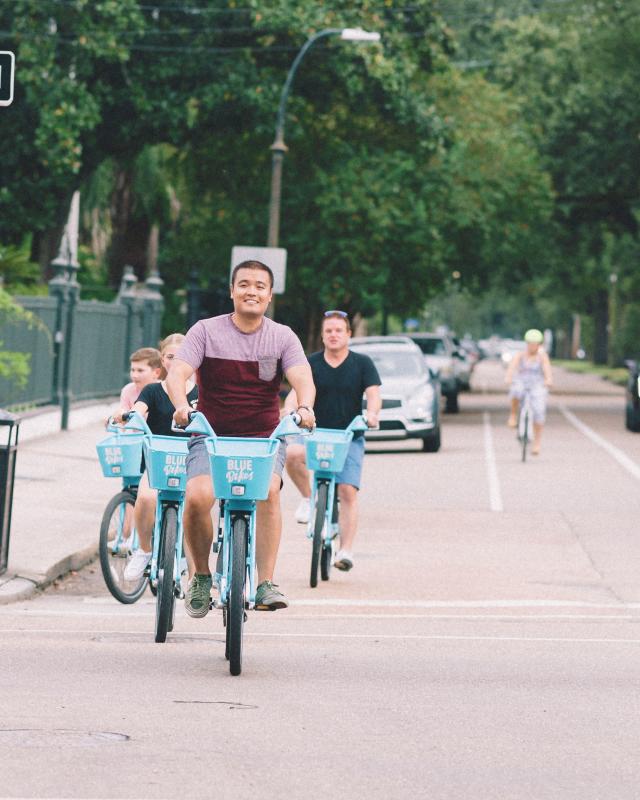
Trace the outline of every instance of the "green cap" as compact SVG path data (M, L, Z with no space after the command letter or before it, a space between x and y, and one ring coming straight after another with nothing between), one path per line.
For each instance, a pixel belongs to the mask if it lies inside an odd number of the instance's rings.
M524 338L525 342L530 343L536 343L541 344L544 340L543 334L540 330L536 329L530 329L525 332Z

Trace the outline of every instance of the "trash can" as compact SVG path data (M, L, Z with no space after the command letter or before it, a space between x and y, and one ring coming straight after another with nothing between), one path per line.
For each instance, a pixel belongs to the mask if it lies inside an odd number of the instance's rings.
M6 572L8 564L9 546L13 493L19 426L19 418L0 410L0 575Z

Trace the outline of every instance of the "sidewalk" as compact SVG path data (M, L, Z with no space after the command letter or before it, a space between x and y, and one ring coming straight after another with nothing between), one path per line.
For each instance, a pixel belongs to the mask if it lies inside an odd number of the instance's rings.
M0 577L0 604L26 598L61 575L86 563L97 554L99 523L107 500L117 491L120 482L102 478L94 444L105 435L103 422L115 402L85 405L71 411L68 431L61 432L55 427L59 412L46 413L25 419L21 424L16 466L8 571Z

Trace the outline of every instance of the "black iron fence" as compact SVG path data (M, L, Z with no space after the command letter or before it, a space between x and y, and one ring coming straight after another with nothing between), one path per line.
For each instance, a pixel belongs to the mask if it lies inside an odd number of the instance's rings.
M67 424L71 401L116 395L128 380L129 355L141 346L156 346L160 336L164 304L160 290L163 281L155 274L139 285L131 267L126 267L118 296L112 303L81 299L74 267L53 262L56 274L49 284L49 296L20 296L13 298L34 316L35 324L24 321L6 322L0 326L0 339L4 350L29 354L30 373L26 385L18 386L10 379L0 378L0 407L7 408L53 404L61 406L63 429Z

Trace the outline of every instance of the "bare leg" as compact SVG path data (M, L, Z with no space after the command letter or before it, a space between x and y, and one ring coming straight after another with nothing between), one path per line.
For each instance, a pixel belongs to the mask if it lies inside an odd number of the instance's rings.
M150 489L146 472L142 476L138 491L134 509L134 515L135 523L139 538L140 548L147 553L151 552L152 546L152 536L155 522L156 500L156 491Z
M337 486L340 502L339 522L340 524L340 548L349 551L353 550L353 544L357 530L358 514L358 491L354 486L347 484L340 484Z
M209 561L213 539L213 528L211 516L211 509L215 500L210 475L198 475L188 481L186 490L183 522L184 524L186 549L189 554L189 565L197 574L206 575L210 574Z
M543 427L543 424L539 423L533 423L534 435L534 439L532 449L532 454L539 454L540 450L540 445Z
M511 397L511 413L508 422L509 427L515 428L517 424L517 420L519 408L519 401L517 397Z
M258 575L258 585L266 580L272 581L275 568L281 536L282 522L280 504L280 495L281 479L279 475L273 474L271 481L268 499L257 503L256 536L256 556Z
M287 446L286 467L287 473L303 497L309 498L311 494L310 485L309 472L306 466L305 453L304 445L292 444Z

